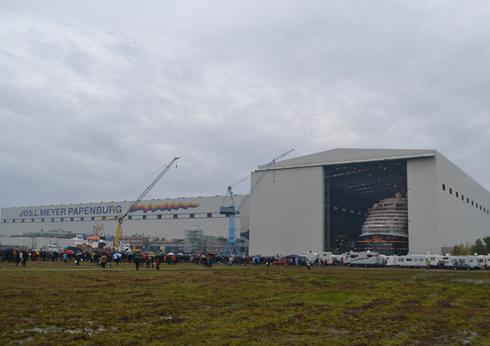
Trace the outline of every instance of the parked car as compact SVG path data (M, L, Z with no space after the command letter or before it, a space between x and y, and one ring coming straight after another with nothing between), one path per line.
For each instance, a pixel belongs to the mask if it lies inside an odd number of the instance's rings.
M480 264L477 257L475 256L455 256L453 257L452 258L452 268L455 270L466 270L481 269Z

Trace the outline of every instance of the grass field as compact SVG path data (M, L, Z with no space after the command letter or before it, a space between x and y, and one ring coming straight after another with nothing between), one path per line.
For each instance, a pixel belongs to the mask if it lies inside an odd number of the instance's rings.
M206 269L193 265L162 266L162 271L146 269L136 272L131 265L101 269L87 263L76 268L73 264L29 263L26 268L0 263L0 344L87 345L134 345L138 344L209 345L291 345L404 345L408 344L437 345L463 344L490 345L490 272L464 272L411 269L356 269L336 267L307 269L302 267L230 266L217 265Z

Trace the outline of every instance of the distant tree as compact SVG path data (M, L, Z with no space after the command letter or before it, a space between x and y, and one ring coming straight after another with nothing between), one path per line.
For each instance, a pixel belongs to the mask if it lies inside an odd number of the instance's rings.
M475 254L475 253L479 255L485 254L486 250L486 246L485 245L481 239L477 239L475 242L475 244L471 246L471 254Z
M452 255L457 256L462 256L469 255L471 254L471 250L470 246L462 244L458 244L460 245L455 245L452 252Z
M485 254L490 254L490 236L486 236L488 237L484 237L483 240L485 244Z

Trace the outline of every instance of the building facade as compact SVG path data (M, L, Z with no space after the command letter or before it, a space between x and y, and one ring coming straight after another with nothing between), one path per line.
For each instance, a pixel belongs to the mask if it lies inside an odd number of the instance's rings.
M226 217L218 213L225 196L213 196L211 197L202 197L148 200L140 202L134 210L129 213L123 224L123 236L134 235L141 235L169 239L184 239L186 230L197 228L201 229L206 236L227 237L227 229L228 225ZM132 201L123 201L119 202L108 202L76 204L2 208L0 216L0 235L11 235L32 234L36 232L54 230L62 230L76 234L88 234L92 232L94 224L102 224L106 235L110 236L115 234L118 216L130 207ZM237 232L247 232L248 220L241 224L241 219L248 218L248 206L236 217L237 227ZM235 195L235 203L240 203L244 195Z
M306 251L329 251L342 252L357 248L362 227L367 217L382 201L393 200L396 195L406 201L404 208L408 209L405 227L405 253L441 253L443 249L462 243L472 243L478 238L490 235L490 193L436 150L357 149L336 149L277 162L271 165L260 166L252 174L252 184L261 179L250 198L250 254L272 255L277 254L285 255ZM388 235L395 231L387 226L386 230L370 240L373 246L381 244L386 251L397 247L393 238ZM386 219L386 225L394 225L392 221Z

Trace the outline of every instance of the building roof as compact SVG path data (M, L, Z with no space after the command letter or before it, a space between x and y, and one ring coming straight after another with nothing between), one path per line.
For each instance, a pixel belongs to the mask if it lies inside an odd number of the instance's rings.
M392 149L362 149L340 148L330 150L298 157L286 160L280 161L270 165L263 165L258 167L258 171L262 170L294 168L317 166L345 163L388 160L403 159L410 159L430 157L435 157L437 152L433 150Z

